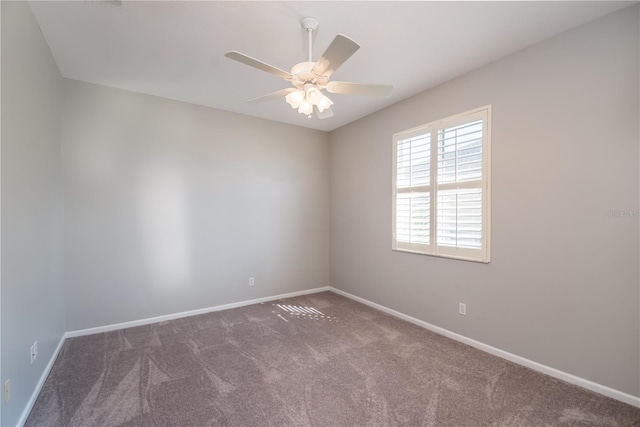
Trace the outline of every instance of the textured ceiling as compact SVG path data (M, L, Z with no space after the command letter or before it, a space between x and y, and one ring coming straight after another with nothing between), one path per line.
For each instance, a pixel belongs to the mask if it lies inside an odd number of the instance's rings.
M329 131L523 48L624 7L633 2L554 2L244 2L210 1L206 2L160 1L129 2L89 1L64 2L29 2L63 76L70 78L193 103L321 130ZM300 23L305 16L315 16L320 22L313 48L315 60L339 32L353 39L362 46L331 78L335 80L395 85L393 93L387 100L332 94L335 116L326 120L309 119L293 110L281 99L257 105L245 104L245 100L287 87L286 81L223 57L228 50L237 50L285 70L307 58L307 36Z

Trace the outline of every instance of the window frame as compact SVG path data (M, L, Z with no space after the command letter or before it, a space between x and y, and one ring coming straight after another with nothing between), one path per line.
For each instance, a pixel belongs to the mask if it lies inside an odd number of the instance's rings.
M410 129L393 134L392 159L392 250L402 252L484 263L490 263L491 245L491 105L487 105L431 122ZM418 185L410 187L408 191L401 191L401 193L424 191L429 191L430 227L429 244L405 242L397 242L396 237L396 221L398 188L397 187L397 158L399 142L425 134L430 134L430 179L428 185ZM482 192L482 244L480 249L465 248L437 245L437 219L438 191L466 188L480 188ZM482 119L483 123L482 134L482 176L480 180L475 180L446 183L439 184L437 180L438 170L438 131Z

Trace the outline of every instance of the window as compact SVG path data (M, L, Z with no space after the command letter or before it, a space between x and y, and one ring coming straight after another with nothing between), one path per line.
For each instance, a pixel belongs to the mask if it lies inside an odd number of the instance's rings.
M490 256L490 105L395 134L393 138L393 205L392 218L393 237L392 248L396 250L489 263Z

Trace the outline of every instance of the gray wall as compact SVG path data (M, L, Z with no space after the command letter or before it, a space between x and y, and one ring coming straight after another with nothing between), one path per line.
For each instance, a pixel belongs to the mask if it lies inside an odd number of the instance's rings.
M526 49L331 133L331 261L333 286L455 332L527 358L634 395L639 395L639 327L638 214L617 218L605 216L607 210L637 210L639 206L638 93L638 9L634 6ZM487 104L492 104L492 262L487 265L391 251L391 150L393 133ZM458 301L467 303L468 316L457 315Z
M326 133L72 80L65 80L65 103L63 119L65 286L68 331L89 328L329 285L329 147ZM255 286L248 287L249 276L255 277Z
M1 265L2 300L1 304L2 370L2 383L11 378L12 386L11 401L2 408L2 425L15 425L64 332L64 300L62 260L62 176L61 171L60 112L62 78L27 3L17 2L2 2L2 32L1 59L2 63L1 198ZM29 359L29 347L38 340L38 357L32 366Z

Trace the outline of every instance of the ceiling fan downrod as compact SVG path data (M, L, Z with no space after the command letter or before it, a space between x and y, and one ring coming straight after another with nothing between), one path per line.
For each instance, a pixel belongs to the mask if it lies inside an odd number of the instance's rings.
M311 17L307 17L302 20L303 29L304 27L307 31L308 35L308 61L313 63L312 50L312 42L313 32L317 30L319 24L317 19Z

